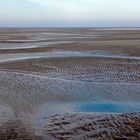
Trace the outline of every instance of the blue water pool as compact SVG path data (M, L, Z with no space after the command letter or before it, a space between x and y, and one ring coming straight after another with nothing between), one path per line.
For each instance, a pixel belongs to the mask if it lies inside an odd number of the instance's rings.
M129 112L140 112L140 104L138 103L116 103L112 102L106 103L93 103L89 102L85 103L81 102L82 103L76 103L72 104L72 108L73 108L75 112L113 112L117 113L122 112L124 113Z

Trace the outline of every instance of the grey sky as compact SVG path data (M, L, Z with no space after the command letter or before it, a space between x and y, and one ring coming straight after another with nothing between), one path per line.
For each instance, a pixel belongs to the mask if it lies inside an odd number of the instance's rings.
M0 26L16 26L48 26L63 26L91 26L95 27L100 26L104 27L105 26L119 26L117 27L124 26L129 26L136 27L140 25L140 1L138 0L115 0L117 1L109 0L0 0Z

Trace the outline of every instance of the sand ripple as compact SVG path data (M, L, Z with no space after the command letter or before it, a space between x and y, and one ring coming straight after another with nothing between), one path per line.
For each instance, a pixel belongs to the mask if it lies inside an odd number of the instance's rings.
M44 129L45 132L53 135L57 138L61 140L61 139L66 140L108 140L139 140L140 138L140 113L135 113L137 114L130 113L132 114L116 115L106 115L100 114L96 115L92 114L70 114L58 115L54 115L46 125Z
M95 82L133 82L137 83L140 82L140 61L138 60L128 59L122 58L92 57L62 57L60 58L42 58L25 60L10 62L4 62L0 64L0 68L1 70L5 70L19 72L36 74L43 75L52 78L57 78L71 80L80 81Z

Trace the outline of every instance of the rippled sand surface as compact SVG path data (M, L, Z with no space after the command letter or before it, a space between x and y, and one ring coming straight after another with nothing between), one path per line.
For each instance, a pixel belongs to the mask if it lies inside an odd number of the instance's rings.
M136 28L130 30L128 29L113 29L71 28L50 29L40 28L36 29L30 28L26 29L0 29L0 131L0 139L4 140L13 139L21 140L22 139L29 140L52 139L70 139L75 140L89 139L106 140L107 138L112 140L129 139L136 140L140 139L140 114L139 116L140 108L140 40L140 30Z

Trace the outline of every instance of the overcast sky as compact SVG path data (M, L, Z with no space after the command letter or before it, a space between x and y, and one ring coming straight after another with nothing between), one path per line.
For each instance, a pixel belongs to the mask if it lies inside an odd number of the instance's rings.
M61 26L87 26L98 27L96 26L102 27L111 26L109 27L116 26L126 26L126 27L130 26L135 27L140 26L140 0L0 0L0 26L10 26L8 27L15 26L37 26L41 27L44 26L51 27L56 26L54 27Z

